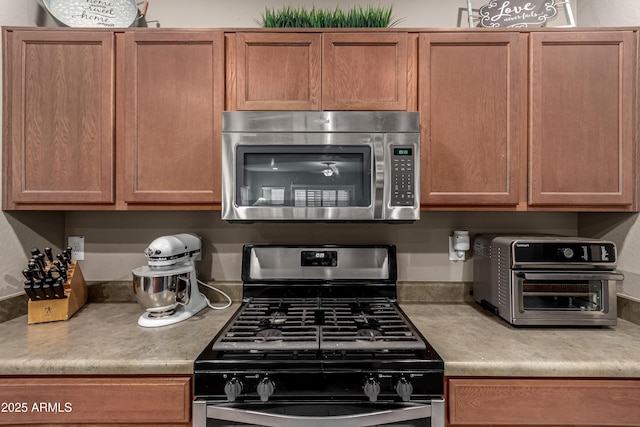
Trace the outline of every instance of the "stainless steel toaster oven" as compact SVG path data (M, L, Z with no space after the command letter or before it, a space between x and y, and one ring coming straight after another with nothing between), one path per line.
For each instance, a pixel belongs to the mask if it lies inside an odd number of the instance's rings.
M623 275L617 272L617 253L615 244L608 241L575 237L481 235L474 238L473 271L474 275L473 290L474 300L514 325L565 326L598 326L615 325L617 321L616 281L623 280Z

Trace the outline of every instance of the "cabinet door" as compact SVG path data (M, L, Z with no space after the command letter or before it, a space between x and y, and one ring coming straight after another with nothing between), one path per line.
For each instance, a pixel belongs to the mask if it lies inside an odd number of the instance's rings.
M322 109L327 110L407 110L408 72L408 34L403 32L392 33L327 33L323 35L322 94Z
M516 205L519 200L520 156L526 142L526 43L518 33L483 33L463 34L441 33L437 34L421 34L419 44L419 71L422 161L421 168L421 198L423 205L438 206Z
M321 35L314 33L237 33L236 38L236 92L237 110L320 110L321 58Z
M55 204L114 203L113 158L114 65L113 56L113 36L112 32L86 31L24 31L4 32L8 39L5 69L5 104L9 142L5 142L5 160L4 177L8 194L4 208L20 208L20 204L43 204L50 207Z
M448 380L448 394L447 399L449 426L637 426L640 419L640 382L636 379L522 379L516 378L476 379L452 378Z
M530 186L529 203L534 206L573 205L609 205L631 209L634 202L635 156L634 132L636 109L634 103L636 67L636 41L634 33L629 31L610 32L549 32L531 33L531 95Z
M91 425L190 426L191 410L191 378L186 376L84 377L47 376L19 378L9 377L0 378L0 402L2 402L2 413L0 417L0 425Z
M198 31L186 32L160 31L146 32L132 31L125 34L124 92L125 105L123 109L125 126L124 155L124 201L130 204L141 203L219 203L221 195L220 153L221 149L221 120L224 97L224 45L222 32Z

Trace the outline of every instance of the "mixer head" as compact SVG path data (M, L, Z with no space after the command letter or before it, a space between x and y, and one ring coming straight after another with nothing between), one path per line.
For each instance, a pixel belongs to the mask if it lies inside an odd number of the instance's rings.
M170 235L157 238L151 242L148 248L144 252L148 259L148 264L150 268L167 269L177 264L192 262L201 258L201 242L199 237L193 234L185 233L180 234Z

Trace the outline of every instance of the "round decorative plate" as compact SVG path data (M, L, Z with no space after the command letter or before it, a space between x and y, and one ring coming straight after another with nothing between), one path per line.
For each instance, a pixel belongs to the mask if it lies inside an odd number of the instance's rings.
M53 16L62 23L70 27L103 27L107 28L118 27L128 27L133 24L137 16L137 5L135 0L50 0L48 1L43 1Z

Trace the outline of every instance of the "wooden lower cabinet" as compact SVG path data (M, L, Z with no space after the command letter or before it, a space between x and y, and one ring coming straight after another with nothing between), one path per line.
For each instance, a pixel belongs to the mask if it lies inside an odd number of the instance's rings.
M127 426L191 426L191 376L78 377L60 376L39 376L37 377L0 377L0 425L110 425Z
M525 378L447 378L447 417L449 426L640 426L640 379Z

